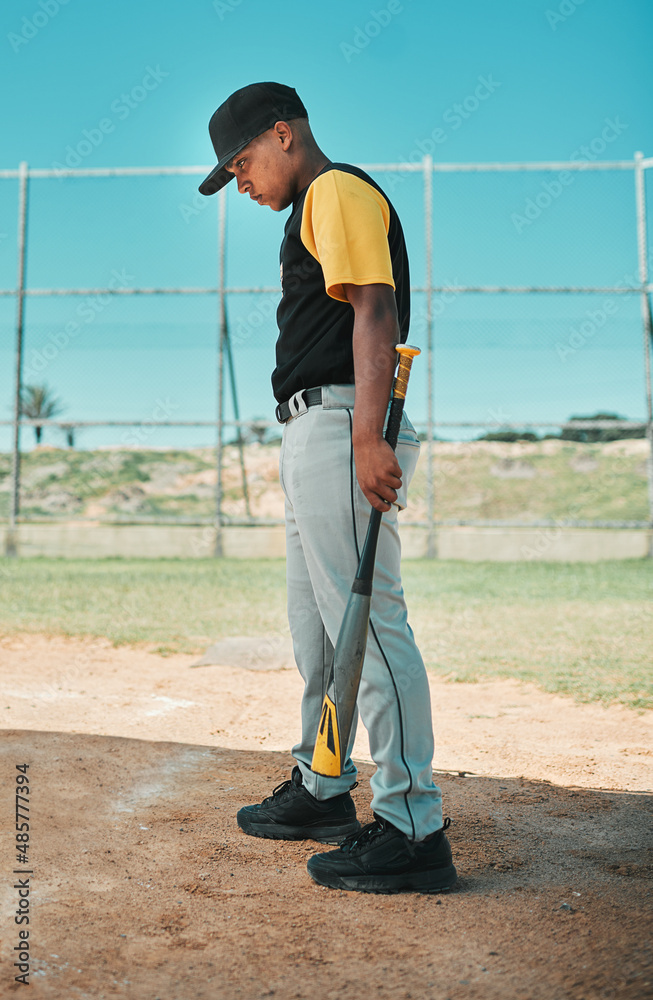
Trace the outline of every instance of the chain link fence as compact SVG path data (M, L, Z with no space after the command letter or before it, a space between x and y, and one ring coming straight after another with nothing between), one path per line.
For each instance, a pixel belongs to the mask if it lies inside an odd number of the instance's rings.
M280 226L273 212L257 215L255 241L244 236L252 229L252 206L228 187L212 200L196 194L196 181L208 168L31 169L25 164L0 173L0 310L1 501L8 526L7 551L21 522L58 519L214 525L281 523L284 508L276 474L280 429L274 421L269 375L274 363ZM411 382L408 410L424 444L406 518L428 533L427 553L435 555L439 525L646 527L653 525L653 419L651 397L651 319L646 191L652 160L637 152L632 160L534 163L434 163L429 155L403 163L363 165L393 200L404 226L412 269L411 342L423 349ZM27 450L31 435L58 450ZM9 233L16 226L17 254Z

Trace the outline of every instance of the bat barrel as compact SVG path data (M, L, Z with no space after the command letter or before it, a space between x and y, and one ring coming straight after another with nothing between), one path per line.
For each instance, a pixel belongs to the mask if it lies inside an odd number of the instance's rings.
M371 513L366 536L355 579L351 588L352 593L372 595L372 583L378 538L383 513L373 508Z
M339 635L331 673L323 701L322 711L310 769L321 775L335 777L340 776L347 754L349 741L355 713L362 665L367 644L371 599L370 595L352 592L348 601Z

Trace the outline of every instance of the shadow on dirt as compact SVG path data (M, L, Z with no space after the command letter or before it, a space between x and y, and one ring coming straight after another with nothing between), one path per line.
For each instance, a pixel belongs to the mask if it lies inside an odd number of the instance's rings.
M181 1000L266 997L357 1000L361 997L501 1000L602 997L635 1000L651 996L650 907L652 796L561 787L538 781L436 774L453 824L449 832L460 881L448 894L380 896L331 890L313 884L306 872L306 860L323 846L307 841L292 843L248 838L236 828L235 813L241 805L261 799L290 774L290 755L82 734L4 730L0 742L5 800L4 849L13 842L13 790L17 764L29 764L32 937L30 980L34 997L106 997ZM369 765L362 764L355 796L361 822L369 821ZM7 879L2 892L5 913L14 913L17 891ZM2 988L8 996L21 987L5 962ZM19 930L7 922L9 946Z

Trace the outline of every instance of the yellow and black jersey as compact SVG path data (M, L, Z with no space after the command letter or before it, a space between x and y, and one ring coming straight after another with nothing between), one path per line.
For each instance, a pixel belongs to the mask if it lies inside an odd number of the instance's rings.
M273 393L279 402L287 401L298 390L331 383L346 384L354 381L352 340L354 313L344 294L343 284L389 284L395 290L401 342L407 340L410 312L410 287L408 261L403 233L397 213L379 186L363 170L347 164L329 163L297 197L286 224L280 252L282 297L277 313L279 336L276 347L276 367L272 376Z

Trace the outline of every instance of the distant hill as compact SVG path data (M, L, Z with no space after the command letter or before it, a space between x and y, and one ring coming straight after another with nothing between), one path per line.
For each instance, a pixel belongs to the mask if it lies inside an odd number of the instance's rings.
M646 472L647 441L639 439L592 444L551 439L533 442L478 441L433 443L437 519L515 519L523 521L546 519L646 520L648 516ZM104 449L81 451L42 446L25 454L22 465L22 516L31 519L88 519L100 521L163 520L210 521L215 508L216 475L214 449ZM266 445L251 443L244 450L252 515L257 517L283 520L283 496L278 481L278 442ZM242 519L246 513L237 448L225 448L223 509L228 516ZM426 447L423 443L420 461L410 492L410 508L401 516L405 523L426 518ZM9 498L10 455L0 453L0 516L7 518Z

